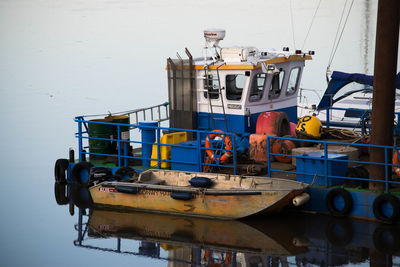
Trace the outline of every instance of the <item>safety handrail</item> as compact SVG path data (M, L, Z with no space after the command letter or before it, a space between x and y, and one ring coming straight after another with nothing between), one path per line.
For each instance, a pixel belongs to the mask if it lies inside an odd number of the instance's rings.
M270 148L272 140L288 140L298 142L305 142L323 145L323 151L322 155L320 159L324 162L324 173L323 178L326 185L328 180L329 179L357 180L364 181L372 181L381 183L385 183L385 191L389 193L389 186L392 184L399 184L400 186L400 181L389 180L389 173L388 169L392 169L393 166L400 167L400 165L394 164L392 162L392 158L387 156L389 152L393 150L396 151L400 150L400 147L366 144L330 141L316 140L292 138L285 137L267 136L267 159L274 155L282 156L299 159L306 159L311 157L300 155L291 155L276 153L272 153ZM341 176L335 176L328 173L328 162L341 162L365 164L374 165L385 166L385 180L373 179L365 178L367 179L353 177ZM384 149L385 155L385 160L383 163L379 162L375 162L356 160L348 160L329 158L329 145L339 145L352 146L362 148L379 148ZM313 175L316 173L308 172L304 172L306 173L295 171L293 172L289 171L276 169L272 169L271 160L268 160L267 163L268 173L268 177L271 177L271 173L275 172L296 174L309 175ZM339 152L334 152L332 154L336 154Z
M164 121L169 120L169 104L168 102L164 102L164 103L144 108L141 108L132 110L117 112L111 112L102 114L98 114L84 115L76 117L77 118L81 118L82 120L85 118L108 116L123 115L130 115L134 114L135 116L135 121L137 125L139 122L139 120L146 121L147 114L150 112L150 120L160 122ZM166 108L165 109L164 114L162 111L162 107ZM142 118L140 120L139 118L139 114L142 114ZM154 113L156 109L157 113L156 117Z
M139 159L144 160L157 161L158 168L161 168L161 162L186 163L174 160L161 159L161 147L179 147L193 149L197 149L197 161L198 171L202 171L203 166L210 166L232 168L235 175L236 173L236 148L235 133L219 132L217 133L220 134L231 139L232 145L232 149L218 148L209 148L202 146L201 141L210 134L215 134L215 131L184 129L174 128L136 124L129 124L110 122L85 120L83 116L78 116L73 120L78 123L78 132L74 135L78 138L79 156L80 161L84 160L85 155L93 155L113 157L117 157L119 166L128 166L128 159ZM161 131L176 132L184 132L193 133L197 141L196 146L192 146L177 144L161 144ZM97 140L117 142L118 146L117 154L107 154L84 151L83 140ZM139 130L148 129L152 129L156 131L156 143L151 143L143 141L121 139L121 127ZM90 137L88 133L88 124L100 124L104 125L117 126L117 130L118 136L113 138ZM157 145L157 158L150 158L143 156L128 156L128 144ZM232 153L233 163L232 165L221 164L220 162L208 163L203 162L201 157L202 151L211 150L215 153L220 153L222 154L227 151ZM121 145L124 146L122 155ZM87 131L83 131L83 124L86 130Z

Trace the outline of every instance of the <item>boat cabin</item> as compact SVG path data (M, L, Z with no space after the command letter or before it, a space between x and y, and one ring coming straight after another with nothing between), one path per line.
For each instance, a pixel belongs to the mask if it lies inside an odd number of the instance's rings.
M297 94L306 60L311 60L310 53L306 55L300 51L289 52L287 47L282 51L263 49L258 49L254 47L219 47L217 43L225 37L225 30L205 30L206 45L201 58L194 58L186 48L189 59L183 60L178 54L178 59L169 58L167 68L169 85L170 121L170 128L185 128L205 130L219 129L227 132L244 133L251 133L255 131L257 119L260 113L268 111L283 111L287 113L289 120L293 122L297 122Z

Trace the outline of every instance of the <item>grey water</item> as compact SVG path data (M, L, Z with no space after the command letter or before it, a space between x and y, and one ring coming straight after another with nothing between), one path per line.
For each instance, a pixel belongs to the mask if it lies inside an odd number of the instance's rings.
M53 170L55 159L68 157L68 148L78 148L74 134L78 129L72 119L78 115L123 111L167 102L167 88L165 66L167 57L176 57L177 52L184 56L185 46L196 56L200 56L204 42L202 32L205 28L216 27L227 29L226 39L221 42L221 46L242 45L279 49L284 46L317 52L313 60L307 63L301 87L322 91L326 86L325 74L341 15L345 0L331 1L322 0L317 12L318 1L261 0L239 1L150 0L146 1L111 0L0 0L0 100L2 124L0 133L1 147L0 232L0 266L178 266L195 265L194 255L202 255L200 250L209 248L180 238L178 251L161 245L162 239L151 238L151 244L144 243L150 236L131 234L126 238L134 240L123 251L139 251L142 247L159 248L154 257L137 253L123 253L93 249L78 244L88 241L91 247L110 247L115 250L123 236L100 238L96 235L85 235L85 240L81 240L83 233L78 231L80 218L84 221L82 228L86 227L90 212L85 208L86 215L79 216L81 212L75 205L72 217L69 205L58 205L55 198ZM290 254L283 260L273 253L258 253L265 264L287 266L287 264L346 265L400 264L399 256L388 257L385 247L378 249L373 241L373 233L378 226L353 222L331 224L326 217L318 235L312 229L292 230L301 232L307 252ZM376 24L377 1L355 0L335 56L332 61L331 69L372 74ZM238 243L226 250L235 254L237 266L246 266L242 257L247 252ZM339 228L333 232L351 235L351 239L326 234L331 227ZM266 235L281 247L285 246L279 235ZM181 248L190 249L189 258L178 255ZM296 223L296 219L283 219L283 224ZM305 221L318 222L314 217L306 217ZM309 100L315 102L316 96L310 93ZM397 246L398 240L394 239L393 246ZM224 249L216 245L216 251ZM269 222L263 218L260 222Z

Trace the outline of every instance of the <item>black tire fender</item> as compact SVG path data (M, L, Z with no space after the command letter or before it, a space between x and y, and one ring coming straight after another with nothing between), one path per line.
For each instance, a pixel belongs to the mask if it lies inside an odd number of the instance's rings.
M56 201L58 205L64 205L68 204L69 200L66 194L66 189L67 185L66 183L62 183L56 182L54 185L54 192Z
M345 216L349 214L353 208L353 200L351 194L346 190L342 188L336 188L331 190L330 190L327 195L325 200L328 211L334 216L339 216L337 217ZM344 201L344 205L343 209L339 210L335 205L334 200L336 196L341 196Z
M76 206L80 209L92 208L93 202L90 193L87 187L80 184L73 184L71 190L71 198L75 206Z
M69 161L66 159L59 159L55 161L54 173L55 181L60 183L64 183L67 181L66 178L66 172L69 166Z
M116 188L117 192L130 194L137 194L139 190L138 189L137 187L127 186L121 185L117 185L116 187L115 185L115 190Z
M173 191L170 196L172 196L170 197L176 200L190 200L194 197L192 193L190 192L174 191Z
M399 217L400 210L400 202L398 198L390 194L381 194L374 200L373 205L373 212L375 217L380 221L386 223L392 223L396 221ZM384 213L383 209L383 205L384 203L388 203L390 204L392 208L392 212L391 216L386 216Z
M78 162L73 168L71 173L71 177L74 182L74 183L86 186L88 185L88 182L85 182L81 181L81 171L83 170L87 170L88 174L88 180L89 178L90 170L93 166L91 163L87 162Z

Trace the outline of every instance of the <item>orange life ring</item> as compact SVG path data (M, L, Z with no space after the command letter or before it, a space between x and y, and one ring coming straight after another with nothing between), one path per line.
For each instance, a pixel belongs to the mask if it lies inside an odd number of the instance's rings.
M400 165L400 163L398 155L400 152L396 151L395 150L393 157L392 163L398 165ZM396 175L400 176L400 167L398 166L393 166L393 170L396 174Z
M219 137L223 137L224 139L224 143L225 147L224 150L232 150L232 145L231 141L229 137L222 134L212 133L207 136L205 142L205 146L206 148L211 148L211 147L210 139L213 139L218 136ZM207 149L206 152L208 156L208 158L212 160L213 162L215 161L217 162L224 163L228 162L230 157L232 156L232 151L226 151L223 155L219 157L215 157L214 154L213 150L209 149ZM214 130L213 132L223 133L223 131L219 130Z

